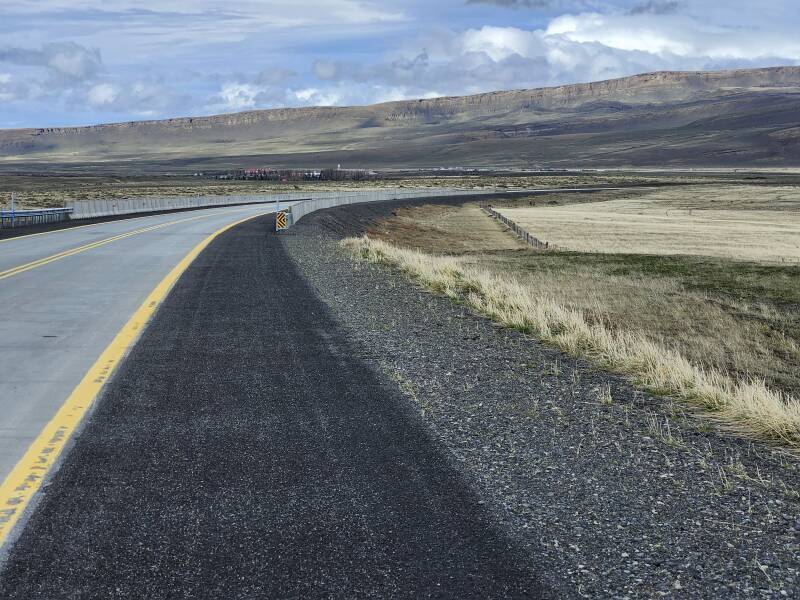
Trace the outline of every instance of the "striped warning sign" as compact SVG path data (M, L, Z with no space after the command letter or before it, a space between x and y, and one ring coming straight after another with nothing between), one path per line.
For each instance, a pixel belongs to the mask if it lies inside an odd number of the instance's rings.
M284 230L287 229L287 218L285 212L281 211L276 214L276 231Z

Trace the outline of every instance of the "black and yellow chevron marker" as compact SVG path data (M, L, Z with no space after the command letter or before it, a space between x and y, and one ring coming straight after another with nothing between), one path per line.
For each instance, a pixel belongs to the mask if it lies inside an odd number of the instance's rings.
M276 215L276 231L284 230L287 229L287 218L285 212L278 212Z

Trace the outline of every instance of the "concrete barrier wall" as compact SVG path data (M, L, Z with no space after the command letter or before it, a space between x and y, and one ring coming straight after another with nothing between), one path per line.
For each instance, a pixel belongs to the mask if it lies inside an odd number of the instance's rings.
M72 209L71 219L82 219L140 213L158 212L174 210L232 205L239 204L253 204L274 202L278 199L282 202L309 198L309 194L292 193L287 194L219 196L181 197L154 197L130 199L89 200L72 202L66 206Z
M72 210L71 219L85 219L118 215L243 204L271 203L275 202L286 203L298 202L292 208L293 222L297 221L305 215L320 209L352 203L402 199L465 195L495 194L495 190L487 191L465 190L450 188L431 189L420 188L416 189L393 189L340 192L294 193L251 195L183 197L155 197L131 199L95 200L76 201L66 206Z
M292 216L291 223L296 223L306 215L319 210L344 205L364 202L443 197L493 195L497 195L498 190L483 190L447 188L432 189L427 188L419 189L400 189L343 193L338 193L323 197L316 196L312 199L301 202L293 206L291 210Z

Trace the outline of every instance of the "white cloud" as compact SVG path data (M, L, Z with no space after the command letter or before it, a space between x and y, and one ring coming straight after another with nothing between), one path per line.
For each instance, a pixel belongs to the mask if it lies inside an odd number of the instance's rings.
M177 94L170 88L158 81L141 80L123 84L111 83L107 82L99 83L89 88L86 92L85 98L88 105L96 109L116 113L128 113L136 117L151 117L160 115L164 110L172 109L186 105L186 99Z
M95 49L91 49L74 42L57 42L43 44L40 48L17 47L0 47L0 62L23 67L43 68L47 70L51 77L59 83L68 83L90 79L100 71L101 61L100 52Z
M15 14L23 13L92 12L99 18L105 15L111 16L125 12L132 16L149 14L156 18L160 15L179 15L188 20L197 19L206 14L272 24L276 26L292 26L316 23L342 24L347 23L365 23L386 20L396 21L403 18L401 8L386 8L387 3L374 0L240 0L234 4L211 0L194 0L190 3L183 0L161 0L154 2L139 0L15 0L13 4L3 8L0 12Z
M82 28L83 39L114 41L119 45L137 44L141 47L159 47L169 49L168 45L205 45L210 43L242 41L251 35L303 28L322 28L327 29L399 22L406 20L402 7L387 7L385 3L375 0L240 0L234 3L217 0L160 0L154 3L143 0L16 0L0 5L0 21L27 16L40 23L39 33L57 28L61 23L71 23Z
M360 83L335 83L322 87L301 87L297 88L263 85L251 83L229 83L222 85L217 93L213 95L204 107L204 112L209 113L229 112L259 108L293 107L308 106L338 106L385 102L404 99L408 97L407 89L401 86L389 86L380 84ZM441 95L437 92L424 94L427 98Z
M800 42L794 34L768 33L752 29L723 27L704 24L685 15L615 14L584 13L577 15L563 15L553 20L546 29L545 36L562 36L570 41L578 43L597 43L612 49L653 54L671 54L681 57L700 59L729 59L750 60L768 57L780 57L788 59L800 59Z
M72 80L84 80L93 76L99 69L101 62L99 51L88 49L78 44L72 43L64 43L60 44L49 44L44 47L48 67L60 75Z
M212 0L16 0L0 4L0 74L0 100L4 103L0 123L46 124L41 120L108 119L108 114L157 117L287 106L361 104L409 98L455 95L598 80L664 69L713 69L800 63L797 0L716 0L473 0L242 0L235 2Z
M460 31L440 30L408 47L404 54L389 61L368 65L353 62L317 61L314 70L316 76L330 85L357 84L361 92L374 94L381 90L391 89L393 98L424 97L434 90L449 94L463 94L502 89L544 86L614 78L655 70L691 70L767 66L800 61L800 41L793 32L765 31L753 28L712 25L677 11L626 11L603 14L596 12L557 16L541 29L488 26ZM364 102L376 100L377 96L365 97ZM417 56L412 55L421 47L426 49Z
M320 90L316 88L306 88L289 93L303 104L319 106L332 106L342 104L344 97L336 90Z
M260 92L256 86L248 84L228 83L223 86L219 93L224 110L232 111L249 109L256 106L256 99Z
M9 102L15 99L15 94L10 84L12 83L12 76L7 73L0 73L0 102Z
M544 51L545 45L542 40L541 31L528 31L511 27L496 27L489 26L476 30L469 30L458 36L458 44L462 53L477 52L485 53L494 62L501 61L515 54L525 57L529 57L540 54Z
M118 98L120 94L120 90L117 86L106 83L93 86L88 92L87 97L89 103L95 107L104 107L113 104Z
M298 91L294 93L295 97L299 100L305 102L311 101L314 98L319 94L319 90L315 88L306 88Z

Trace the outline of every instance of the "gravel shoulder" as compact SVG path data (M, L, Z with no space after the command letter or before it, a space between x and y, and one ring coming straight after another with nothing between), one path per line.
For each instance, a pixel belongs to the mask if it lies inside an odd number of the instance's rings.
M671 402L635 390L626 381L571 358L520 333L500 328L451 302L418 289L401 274L381 266L355 262L337 248L339 238L368 230L392 205L345 207L308 216L282 239L289 255L343 328L363 361L393 379L505 528L534 558L546 588L567 597L779 598L800 596L800 469L796 458L779 451L715 433Z

